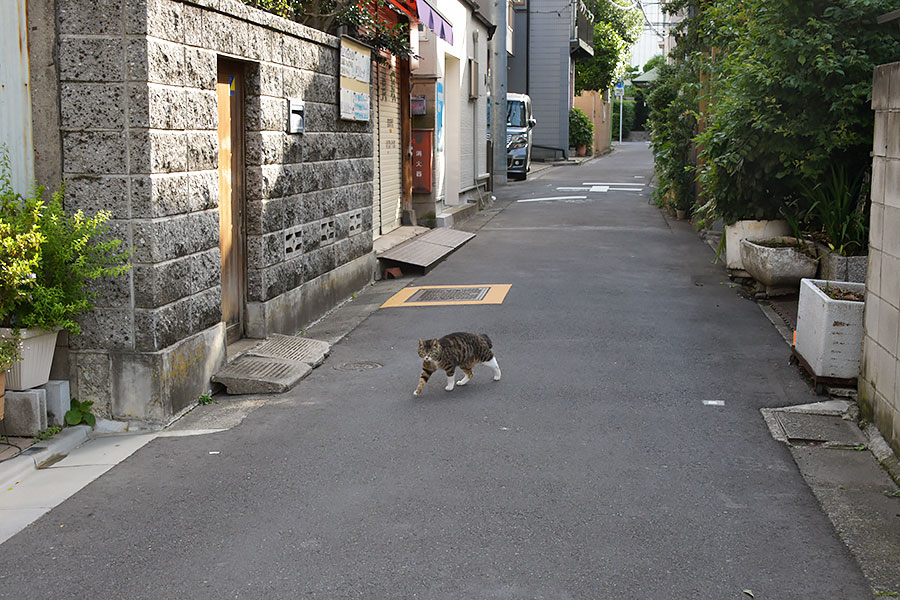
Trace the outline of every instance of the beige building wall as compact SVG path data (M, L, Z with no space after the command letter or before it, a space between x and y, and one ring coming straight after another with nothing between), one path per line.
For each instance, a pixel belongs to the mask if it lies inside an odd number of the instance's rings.
M865 310L865 331L859 390L861 403L867 416L873 421L894 450L900 452L900 63L893 63L875 68L872 106L876 113L873 158L873 169L869 258Z
M575 108L581 109L590 119L594 125L594 138L592 150L592 154L596 156L608 152L610 147L611 108L611 104L608 100L604 100L603 92L593 91L584 91L581 95L576 97L574 103Z

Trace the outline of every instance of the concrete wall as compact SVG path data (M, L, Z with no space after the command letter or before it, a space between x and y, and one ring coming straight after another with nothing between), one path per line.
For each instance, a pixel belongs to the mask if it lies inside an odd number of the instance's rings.
M247 78L244 114L247 251L247 334L259 338L273 332L293 333L370 280L374 269L371 234L373 178L371 123L352 123L337 119L338 39L229 0L57 0L59 96L62 172L67 184L66 208L112 211L112 230L132 252L132 273L102 286L95 311L82 320L83 334L69 339L69 375L75 398L94 401L100 415L162 422L195 401L224 359L219 240L218 154L216 76L220 56L245 61ZM303 98L306 104L306 134L286 135L287 98ZM287 257L285 250L286 232L300 226L303 248ZM361 233L350 234L350 217L362 219ZM321 226L333 227L334 237L322 243Z
M865 315L865 332L859 389L861 402L867 414L896 451L900 452L900 62L875 68L872 106L876 113L873 158L873 170L869 257L866 290Z
M585 91L574 99L574 106L582 110L591 120L594 125L594 133L592 151L593 155L603 154L609 151L610 145L611 111L611 103L604 101L603 92L593 91Z

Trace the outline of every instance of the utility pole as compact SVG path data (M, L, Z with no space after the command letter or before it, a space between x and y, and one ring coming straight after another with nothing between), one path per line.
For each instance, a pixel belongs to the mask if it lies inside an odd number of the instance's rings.
M624 100L624 82L620 82L616 84L615 93L615 97L619 100L620 104L619 132L619 143L622 144L623 130Z
M505 185L507 181L506 124L507 55L506 51L507 13L506 0L493 0L492 5L493 13L493 21L496 26L495 32L491 39L491 76L490 129L493 151L492 173L494 186Z

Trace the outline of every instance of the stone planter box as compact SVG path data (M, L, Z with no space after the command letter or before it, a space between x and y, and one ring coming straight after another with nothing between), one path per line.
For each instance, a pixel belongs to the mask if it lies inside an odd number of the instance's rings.
M744 270L741 252L741 241L745 239L756 241L789 235L791 231L786 220L741 220L732 225L727 225L724 230L725 242L726 268L734 270Z
M741 253L744 269L764 288L767 295L772 296L794 293L798 291L801 278L814 278L818 270L818 260L800 251L795 246L796 238L783 236L770 239L792 245L783 247L771 247L762 245L746 239L741 241ZM810 245L811 250L815 254L815 247Z
M49 381L50 370L55 348L58 331L54 332L38 329L20 329L19 333L21 340L21 360L10 367L6 373L6 389L12 391L24 391L45 384ZM0 328L0 337L8 339L12 337L12 329Z
M868 263L867 255L845 257L831 250L826 246L819 244L820 269L819 278L823 280L865 283Z
M862 301L835 300L825 293L826 284L829 288L847 289L864 293L866 285L859 283L830 281L811 279L802 279L799 299L795 350L805 361L817 378L857 379L859 373L864 327L863 317L864 305Z

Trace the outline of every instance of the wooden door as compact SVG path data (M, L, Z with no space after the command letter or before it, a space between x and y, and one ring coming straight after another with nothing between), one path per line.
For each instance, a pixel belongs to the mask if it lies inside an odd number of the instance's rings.
M243 145L243 100L244 88L243 66L232 61L220 60L218 64L218 76L217 81L219 158L218 162L222 305L223 320L226 324L227 342L231 343L243 336L243 321L245 302L246 276L245 257L243 173L244 158Z

